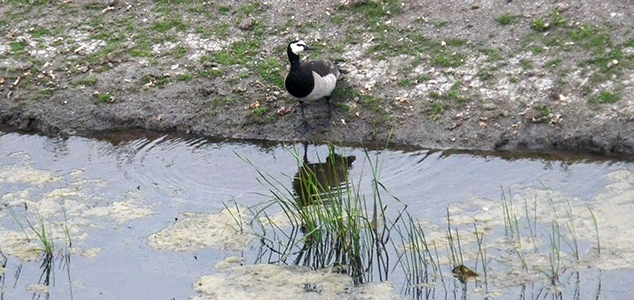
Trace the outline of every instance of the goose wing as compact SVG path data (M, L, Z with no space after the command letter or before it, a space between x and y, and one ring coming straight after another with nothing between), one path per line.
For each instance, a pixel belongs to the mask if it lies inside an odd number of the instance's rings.
M324 77L330 74L333 74L338 78L340 74L340 71L337 65L330 61L324 60L319 60L315 61L311 61L304 63L307 64L310 68L311 69L322 77Z

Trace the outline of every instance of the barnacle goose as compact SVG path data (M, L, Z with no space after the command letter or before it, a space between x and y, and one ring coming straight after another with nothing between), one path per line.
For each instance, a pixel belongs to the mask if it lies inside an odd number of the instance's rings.
M310 126L306 121L304 110L305 101L314 101L325 97L328 103L328 116L327 125L329 125L332 117L332 107L329 97L336 85L337 80L342 72L337 65L330 61L326 60L321 60L301 62L299 55L303 50L312 50L303 40L296 40L289 43L287 48L287 52L290 63L290 69L285 79L285 87L289 94L298 99L300 105L303 122L304 133L310 130Z

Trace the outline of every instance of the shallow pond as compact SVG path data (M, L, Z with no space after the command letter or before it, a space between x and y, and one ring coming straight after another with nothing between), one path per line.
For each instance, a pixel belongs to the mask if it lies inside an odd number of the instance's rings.
M398 298L439 299L526 298L627 299L634 291L634 193L634 164L626 160L593 158L558 154L546 156L522 156L497 153L458 152L347 147L308 145L305 164L303 145L217 140L133 132L84 137L52 138L0 130L0 299L245 299L375 299ZM356 157L349 167L338 168L340 185L348 178L347 192L370 202L381 194L379 209L389 238L383 240L387 263L364 267L363 284L355 287L349 274L334 271L333 261L326 259L323 268L293 266L299 251L293 248L287 258L267 241L277 241L277 236L296 232L295 246L307 241L289 224L279 206L270 204L275 193L294 198L293 181L302 167L331 171L324 163L333 151L345 157ZM478 273L479 277L461 282L451 272L460 263ZM424 234L411 239L406 224L413 224ZM423 252L417 259L410 253ZM414 251L414 244L426 246ZM364 255L363 262L373 261Z

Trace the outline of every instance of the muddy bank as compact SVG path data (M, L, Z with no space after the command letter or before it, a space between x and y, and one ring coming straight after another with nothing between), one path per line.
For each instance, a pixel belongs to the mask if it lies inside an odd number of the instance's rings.
M71 134L101 130L121 130L137 128L161 131L175 131L222 137L286 140L304 139L350 143L386 143L435 148L529 150L568 150L608 154L634 154L634 18L634 8L626 0L607 0L598 5L591 0L549 1L398 1L394 0L342 1L220 1L210 2L188 1L12 1L4 0L0 9L0 119L3 124L53 134ZM304 137L295 129L302 123L294 100L285 93L282 82L287 68L285 45L299 37L316 49L309 58L327 57L341 61L340 66L348 70L332 97L336 105L334 122L328 128L319 127ZM315 125L326 117L326 103L320 102L308 106L307 116Z

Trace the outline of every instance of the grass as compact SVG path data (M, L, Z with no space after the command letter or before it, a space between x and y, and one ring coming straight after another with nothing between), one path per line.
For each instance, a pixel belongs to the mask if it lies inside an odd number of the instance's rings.
M463 54L452 52L454 53L441 52L432 55L431 63L435 66L442 67L457 67L462 65L466 56Z
M504 276L513 290L532 285L537 292L565 288L566 282L558 282L583 259L586 245L578 238L582 235L576 225L581 223L579 210L569 202L561 201L557 203L547 195L536 193L534 198L519 198L502 188L501 202L492 201L489 207L497 214L491 221L465 220L472 212L465 211L453 216L447 208L445 227L435 227L410 215L407 205L391 194L380 181L383 163L380 154L371 155L366 151L361 159L341 154L339 149L330 144L325 158L315 154L309 162L305 143L303 153L292 145L287 152L297 163L296 175L270 175L244 157L239 157L256 170L258 182L268 191L260 195L263 201L238 213L247 216L248 224L236 216L234 230L242 232L253 232L258 245L256 263L269 263L306 266L311 269L345 273L355 285L397 279L403 282L401 292L415 299L442 298L442 293L458 298L472 291L466 287L473 284L485 294L491 291L488 275L492 272ZM353 161L356 167L363 166L360 178L352 178L349 171ZM600 248L598 224L593 212L589 210L597 233L596 248Z
M176 76L176 80L179 81L185 81L185 82L190 80L192 79L192 75L190 74L180 74Z
M495 68L482 68L477 71L476 75L480 80L484 82L495 78Z
M85 76L76 81L75 83L79 85L91 86L95 86L97 84L98 80L98 78L94 76Z
M110 93L105 93L101 94L97 94L96 96L99 103L110 103L112 100L113 99Z
M548 68L555 68L560 65L562 64L563 60L559 58L548 61L548 62L545 63L545 66Z
M399 87L407 88L411 87L414 83L414 81L410 79L403 79L399 81L397 83Z
M538 55L536 54L541 54L545 52L545 48L541 46L534 46L536 47L532 47L531 50L532 53Z
M219 5L217 9L218 13L222 15L228 15L231 10L232 9L228 6Z
M588 101L589 103L600 104L612 104L618 102L620 99L620 95L619 93L603 91L594 97L590 98Z
M181 58L185 56L188 52L187 48L179 44L171 51L174 57L179 58Z
M548 122L550 121L551 113L551 111L549 107L545 105L534 105L533 108L535 110L540 114L536 117L539 119L543 119Z
M270 58L263 61L256 63L255 69L257 73L264 81L268 83L276 86L282 88L284 87L284 79L283 74L285 70L279 60L274 58Z
M432 119L437 119L441 115L444 110L444 106L439 102L437 101L433 101L431 104L430 111L430 115Z
M47 0L8 0L7 2L14 4L29 5L44 5L50 2Z
M65 266L70 275L69 263L70 259L70 254L69 250L72 246L72 242L65 209L63 212L64 221L51 223L51 221L46 219L36 208L34 211L34 219L26 215L20 218L13 207L7 205L8 210L17 226L18 226L25 237L26 243L37 242L37 246L32 249L39 255L37 259L40 261L40 268L42 272L38 281L38 283L46 286L53 285L55 277L54 275L55 265L54 265L56 256L62 256L66 262ZM55 237L51 226L59 226L64 236L59 238ZM7 258L2 252L0 247L0 267L6 267ZM4 281L4 278L0 272L0 281ZM61 249L59 243L64 243ZM30 212L34 209L29 208ZM24 213L28 211L25 208Z
M231 46L225 48L212 56L212 60L222 65L234 65L236 64L243 65L250 61L254 57L260 52L260 41L256 39L252 39L248 40L244 40L233 43Z
M496 20L499 25L506 26L512 24L516 22L518 17L513 15L507 14L502 14L496 18Z
M213 78L218 77L223 74L223 71L219 69L215 68L207 68L198 72L198 77Z
M272 195L264 209L255 210L254 221L261 230L260 237L267 256L261 256L260 259L274 255L276 261L308 266L315 269L320 269L338 266L350 275L355 285L372 281L373 269L381 280L385 280L389 271L389 261L384 257L388 247L389 221L385 219L385 209L380 196L382 188L377 180L372 184L373 198L367 201L361 197L347 179L348 168L355 158L342 156L334 152L334 147L329 147L329 153L324 162L317 164L308 164L305 145L303 159L297 151L291 153L297 161L299 171L294 178L292 190L279 187L275 178L258 170L261 183L270 184ZM295 228L288 231L270 224L274 224L268 211L272 206L280 209L289 223ZM378 176L378 169L373 168L373 176ZM241 158L246 162L251 164L247 159ZM374 165L378 161L368 162Z
M317 163L309 163L306 152L309 146L305 145L303 158L297 149L290 150L298 165L298 172L292 179L292 189L286 188L279 180L255 167L259 175L258 181L268 187L271 193L264 204L249 209L253 215L253 225L262 244L258 261L309 266L314 269L335 268L348 274L355 284L388 280L390 273L397 269L402 271L407 281L406 293L419 293L418 285L443 282L441 267L438 256L438 250L427 242L424 228L410 216L402 205L391 211L383 202L390 194L379 181L382 163L379 156L371 157L366 151L364 164L370 164L372 194L367 198L361 194L361 187L348 178L348 169L356 158L337 154L334 146L329 146L328 156ZM454 263L467 263L461 256L460 235L450 229L447 237L453 240ZM279 211L292 228L280 228L273 220L273 211ZM398 253L395 261L388 256ZM247 158L241 158L249 164L253 165Z
M171 77L169 76L162 76L158 78L157 78L155 82L156 85L159 86L163 86L169 84L171 81Z
M549 23L541 17L537 17L531 24L531 28L536 31L539 32L544 32L550 29L550 23Z
M429 95L432 99L443 100L444 105L439 102L432 102L432 115L438 115L444 110L445 106L449 106L449 104L455 104L462 105L468 102L469 99L460 95L459 89L462 84L460 81L455 81L446 93L431 92Z
M153 57L155 53L152 53L152 46L147 33L145 32L140 32L132 36L135 42L134 46L129 50L130 56L135 57Z
M463 104L465 103L469 100L459 95L459 89L462 84L460 81L456 81L450 88L448 92L446 93L444 97L449 100L455 101L460 104Z
M382 112L383 110L381 105L382 103L381 99L370 95L362 95L360 101L360 106L373 112L378 113Z
M22 41L23 42L10 42L9 44L10 52L11 52L17 55L23 54L27 53L26 48L28 45L27 43Z
M252 110L253 114L257 116L261 116L267 113L269 110L268 108L260 106L260 107L255 108Z
M216 108L227 107L234 105L238 102L237 101L236 99L232 97L228 97L220 96L213 98L213 99L211 103L212 108Z
M558 11L553 11L549 13L549 18L537 17L531 24L531 28L538 32L544 32L552 29L553 28L560 27L565 25L567 21L562 17Z
M151 30L156 31L161 33L165 33L173 29L177 32L182 32L188 29L189 26L183 22L180 18L175 17L167 20L154 23L150 28Z
M31 31L30 32L32 36L38 38L51 35L52 34L51 30L50 30L46 28L38 27L36 28L35 28Z
M483 49L479 51L483 53L487 56L489 62L494 62L498 61L502 59L502 57L498 50L494 49Z
M374 1L360 2L354 5L340 6L340 10L344 11L344 15L348 16L351 15L360 15L364 17L359 18L365 26L364 27L373 31L377 31L385 26L383 20L393 15L396 15L402 12L401 1L397 0L380 0L378 1Z

